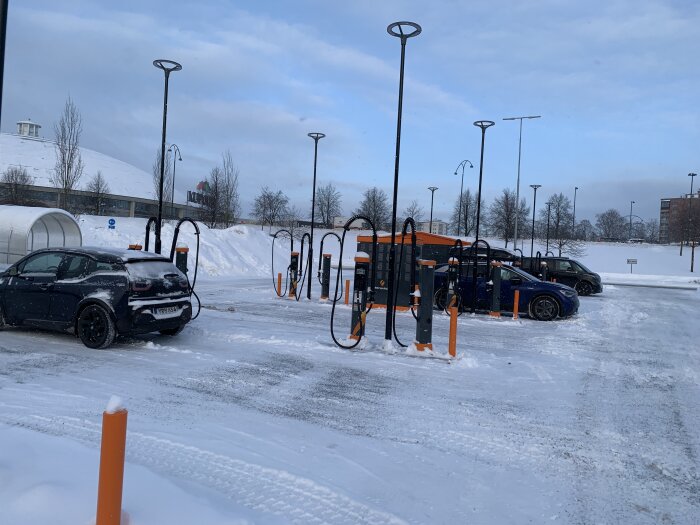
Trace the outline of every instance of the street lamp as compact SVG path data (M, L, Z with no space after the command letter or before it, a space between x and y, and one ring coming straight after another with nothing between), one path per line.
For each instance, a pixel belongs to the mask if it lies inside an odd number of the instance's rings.
M537 189L542 186L538 184L534 184L529 186L534 189L533 206L532 231L531 234L531 258L533 257L534 247L534 243L535 221L536 198Z
M520 168L521 162L522 125L523 119L537 119L542 117L538 115L536 116L527 116L503 118L504 121L513 120L519 120L519 146L516 191L515 221L514 232L514 242L513 246L517 248L518 235L519 203Z
M429 229L429 233L432 233L433 212L433 210L434 192L439 188L437 187L432 186L427 188L431 191L431 203L430 216Z
M4 72L5 52L7 17L9 5L8 4L8 0L0 0L0 116L1 118L2 104L3 80Z
M171 206L171 215L174 219L175 216L174 211L174 201L175 183L176 161L182 161L182 159L179 147L175 144L171 144L167 151L173 153L173 176L172 183ZM175 155L175 151L177 151L177 158Z
M633 204L636 202L632 200L631 202L630 200L630 218L629 231L629 235L628 239L629 241L632 237L632 216Z
M573 238L576 239L576 232L575 227L576 221L575 223L576 205L576 199L578 187L575 187L575 192L573 204L573 208L572 233Z
M698 175L695 173L689 173L688 175L691 179L691 183L688 208L688 232L687 245L690 245L691 229L692 216L691 211L693 192L693 187L694 177ZM683 243L681 239L681 248Z
M315 193L316 181L317 161L318 141L326 135L322 133L314 132L307 135L314 140L314 168L313 183L311 224L310 241L308 260L308 267L309 269L313 268L313 239L315 215ZM307 299L311 300L311 294L312 272L307 270L308 275L307 288Z
M475 241L473 247L473 251L474 259L472 277L472 290L471 313L475 313L476 305L477 277L477 267L480 218L481 192L482 190L483 165L484 153L485 133L487 128L496 124L492 121L482 120L484 121L476 121L472 124L481 129L481 145L479 182L477 198L477 211L476 224Z
M547 220L546 241L546 250L545 254L546 256L549 252L549 240L550 222L551 200L546 203L547 205Z
M168 90L169 76L172 71L180 71L183 67L178 63L170 60L162 59L158 59L153 61L154 66L164 71L165 78L164 89L163 118L160 171L158 216L157 219L155 237L155 252L161 254L161 234L162 218L163 196L164 173L165 165L165 150L167 122L167 110Z
M460 189L459 207L458 220L458 227L457 236L460 237L461 216L462 203L463 185L464 169L467 163L469 163L470 168L473 168L471 161L464 159L466 160L461 161L454 173L456 176L460 167L462 168L461 184ZM467 213L465 209L465 236L466 234L467 225L466 221Z
M394 179L391 236L391 241L389 255L389 271L387 287L387 307L385 327L385 340L390 341L392 337L392 325L394 305L395 263L396 250L395 245L396 216L397 212L397 201L400 155L401 122L402 116L403 83L404 77L405 51L406 43L408 39L419 35L422 31L421 26L416 23L404 21L391 23L387 28L387 32L394 37L400 38L401 44L401 52L397 120L396 146ZM409 32L404 32L405 28Z

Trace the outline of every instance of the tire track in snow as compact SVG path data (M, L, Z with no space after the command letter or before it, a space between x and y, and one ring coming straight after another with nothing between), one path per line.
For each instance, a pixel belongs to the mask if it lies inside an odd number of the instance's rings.
M127 437L127 459L164 475L195 482L218 492L244 506L263 513L277 514L289 519L291 523L308 524L356 524L360 523L383 524L405 524L403 520L389 513L378 511L306 478L300 477L288 472L254 464L187 445L129 430ZM46 434L70 438L91 446L99 446L101 435L100 425L81 419L65 417L46 417L35 415L27 416L4 414L0 416L0 422Z

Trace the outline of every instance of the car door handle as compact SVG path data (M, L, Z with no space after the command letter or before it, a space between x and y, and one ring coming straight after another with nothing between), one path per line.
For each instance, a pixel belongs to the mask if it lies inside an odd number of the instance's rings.
M52 288L53 288L53 283L42 283L38 285L39 288L43 290L48 290Z

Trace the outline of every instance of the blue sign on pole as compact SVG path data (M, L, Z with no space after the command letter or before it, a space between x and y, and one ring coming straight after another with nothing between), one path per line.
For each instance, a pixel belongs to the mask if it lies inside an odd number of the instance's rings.
M110 218L108 221L108 228L111 229L115 229L116 225L116 221L114 218Z

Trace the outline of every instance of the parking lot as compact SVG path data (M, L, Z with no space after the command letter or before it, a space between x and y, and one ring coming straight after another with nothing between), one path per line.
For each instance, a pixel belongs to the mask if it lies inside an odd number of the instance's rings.
M602 295L583 298L577 317L547 323L465 314L458 319L458 359L452 362L383 351L384 310L368 315L368 341L360 351L338 350L329 336L330 304L275 298L269 279L204 280L198 289L204 305L201 316L175 338L153 335L124 340L106 351L89 350L71 336L11 329L0 335L0 423L73 441L92 449L99 447L99 417L110 394L121 395L130 411L127 462L145 467L179 484L198 485L203 497L254 510L265 520L273 516L296 523L529 523L695 523L700 512L700 438L700 359L697 318L700 294L696 291L608 286ZM449 318L436 312L433 337L437 351L446 352ZM397 329L404 340L412 341L415 327L411 314L398 314ZM339 306L335 330L343 335L349 328L349 309ZM0 450L0 465L9 452Z

